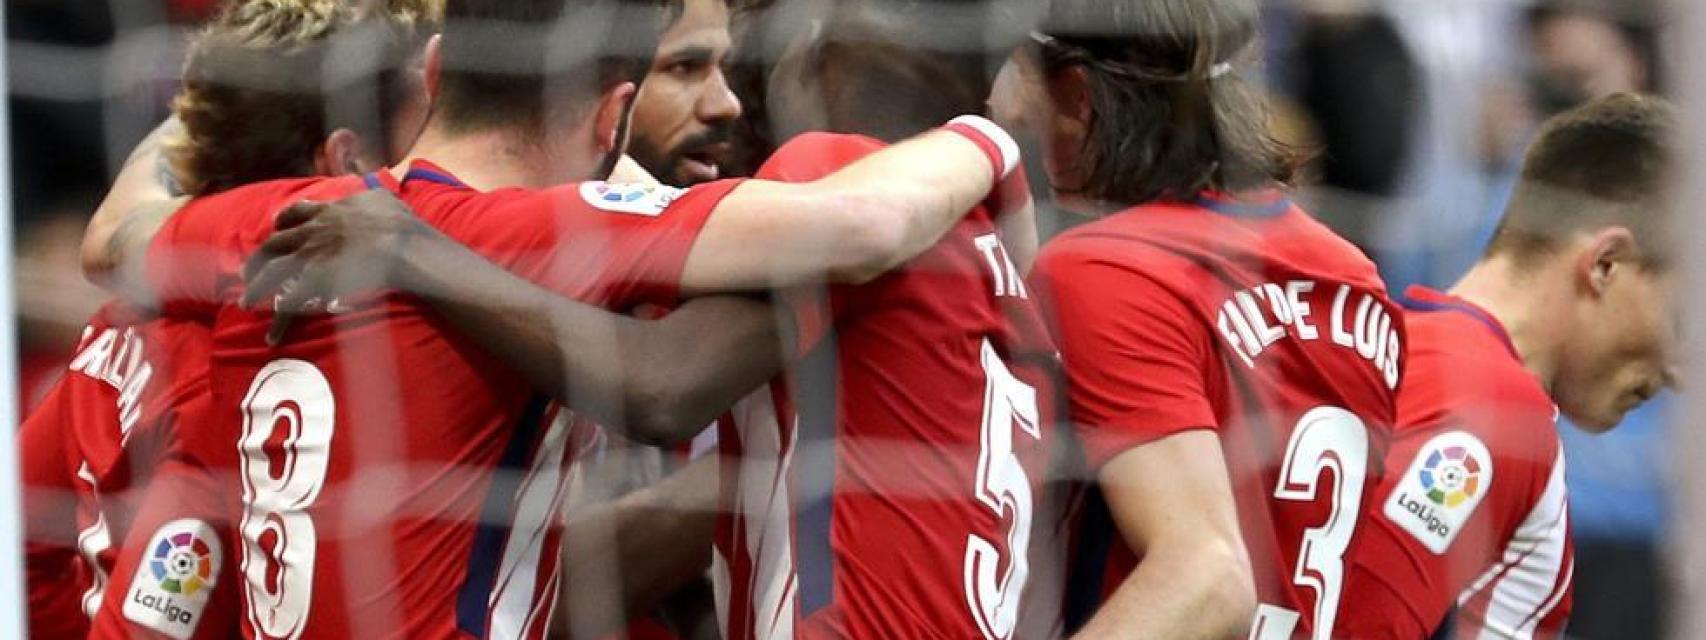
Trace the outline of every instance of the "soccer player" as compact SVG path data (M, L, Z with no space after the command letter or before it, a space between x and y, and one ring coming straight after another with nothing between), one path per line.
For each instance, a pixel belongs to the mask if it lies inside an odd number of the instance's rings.
M467 1L447 5L443 72L429 46L427 77L439 99L407 166L355 180L310 180L256 185L188 204L152 240L146 269L168 312L216 319L213 375L215 408L241 418L224 427L244 491L242 524L248 635L366 635L382 631L416 636L539 636L554 589L554 507L570 434L523 381L444 326L414 297L333 295L324 306L335 313L302 319L276 348L267 348L274 313L235 306L242 261L277 226L301 223L285 207L303 197L334 198L375 186L397 193L440 231L563 295L622 310L641 303L672 304L679 294L760 288L828 275L845 280L867 280L928 247L994 186L994 166L1016 162L999 130L962 125L907 141L812 184L724 181L687 192L592 182L534 191L610 167L633 82L651 48L545 62L550 26L588 24L602 3ZM604 45L632 47L647 40L645 8L592 28ZM578 373L620 378L619 355L594 364L543 362L529 367L585 366ZM399 277L429 291L435 278L460 279L463 273L419 272L404 262ZM607 425L625 426L619 412L585 399L576 406ZM641 434L661 442L693 433L709 416L664 429ZM382 270L333 284L359 291L389 275ZM394 496L375 513L364 507L369 495ZM309 242L296 246L310 256L330 248ZM424 230L400 238L406 255ZM517 68L489 71L496 58ZM448 316L457 313L451 302L435 308ZM326 284L299 278L296 288Z
M1518 183L1485 256L1447 293L1416 286L1405 293L1410 347L1406 385L1399 396L1399 427L1387 460L1388 473L1372 496L1351 576L1364 586L1342 610L1339 631L1351 637L1423 638L1440 629L1456 637L1559 637L1568 614L1573 561L1562 452L1555 424L1559 412L1590 432L1609 430L1628 412L1672 382L1671 356L1675 338L1666 227L1677 120L1671 106L1657 98L1620 94L1590 102L1545 122L1525 159Z
M1263 103L1239 75L1246 50L1256 38L1258 7L1250 0L1055 1L1043 33L1013 58L998 85L996 113L1029 119L1046 145L1049 181L1062 204L1092 216L1043 247L1033 280L1061 351L1073 422L1095 483L1077 526L1067 628L1079 637L1329 637L1346 590L1343 563L1393 421L1403 352L1398 312L1366 257L1289 202L1282 189L1294 165L1267 133Z
M135 305L114 300L90 320L70 366L40 410L27 417L20 432L30 490L26 500L31 537L26 553L31 601L30 630L37 637L82 637L100 604L109 575L129 575L130 569L115 570L116 542L122 542L133 523L138 498L180 430L196 428L190 418L206 401L208 332L199 325L160 318ZM146 139L127 162L112 192L97 212L93 226L113 225L127 209L171 203L174 189L211 194L256 179L379 165L386 161L387 138L411 136L425 114L400 100L380 104L397 134L362 120L324 116L323 101L339 94L316 91L287 92L232 85L219 67L239 59L265 62L250 69L250 76L286 77L292 70L318 73L319 54L332 36L362 30L376 44L372 80L341 88L342 96L368 90L395 97L407 96L407 59L419 50L436 15L418 3L397 3L383 12L357 11L326 2L245 3L229 7L192 41L174 117ZM181 621L161 621L150 612L130 614L131 620L177 636L224 637L235 630L234 572L216 560L193 572L196 587L173 594L158 593L163 576L119 582L121 589L176 605ZM270 128L247 129L253 122L286 119L321 138ZM192 534L203 553L214 559L227 551L220 538ZM162 523L138 520L134 524L151 536ZM241 146L245 154L220 153Z
M939 242L913 261L869 283L792 293L802 352L822 351L793 372L802 414L793 457L801 637L910 637L1013 638L1029 574L1029 538L1045 467L1045 439L1052 428L1051 376L1055 352L1023 280L1036 243L1027 190L1015 179L1000 196L972 210ZM808 134L785 144L760 169L758 176L803 182L824 175L955 113L984 109L1000 47L948 53L935 48L944 29L996 32L1014 18L983 3L886 2L837 6L822 24L791 46L770 77L773 122L782 134L810 130L854 132L850 135ZM726 527L718 542L732 589L740 589L742 555L764 560L763 539L747 539ZM722 435L738 452L774 436L750 431ZM748 580L773 580L756 566ZM731 526L752 529L737 513ZM756 494L743 485L743 499Z
M628 156L665 184L684 187L730 175L723 165L743 105L728 86L724 68L731 50L730 15L734 9L729 0L680 0L684 8L663 34L656 54L634 100ZM661 477L715 450L715 428L709 428L691 442L669 449L636 444L614 433L605 432L596 453L581 462L575 488L564 505L567 512L581 522L570 523L570 543L621 547L646 540L645 532L601 530L596 522L611 510L603 507L582 508L595 501L609 502L633 489L656 484ZM631 633L667 625L682 628L716 623L708 579L689 581L658 610L631 625ZM645 572L622 566L623 561L655 562L660 555L654 550L638 557L605 553L565 553L565 585L585 582L577 576L586 571L604 571L609 584L642 585ZM563 607L576 622L578 633L589 634L595 618L619 615L657 597L643 597L624 606L614 606L605 598L620 590L564 589ZM626 509L644 511L651 522L678 515L690 523L708 519L705 514L661 514L662 509L644 509L641 496L620 503ZM668 548L698 550L692 565L700 575L710 566L710 545L663 545ZM701 494L700 502L715 506L715 480L683 483L687 492ZM714 474L715 461L705 460L693 475ZM679 504L685 496L653 492Z
M628 155L664 184L684 187L725 177L721 164L728 153L734 125L742 113L742 105L729 86L723 70L732 45L730 35L730 0L682 0L683 11L664 33L657 52L635 98Z

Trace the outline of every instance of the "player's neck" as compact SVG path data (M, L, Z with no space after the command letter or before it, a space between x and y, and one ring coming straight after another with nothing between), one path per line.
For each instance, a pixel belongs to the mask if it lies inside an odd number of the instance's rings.
M1448 292L1483 309L1503 326L1525 367L1538 378L1543 387L1550 391L1556 370L1556 352L1563 334L1559 318L1552 312L1555 293L1529 270L1518 269L1508 258L1497 257L1483 260L1472 267L1459 282Z
M483 191L512 187L541 189L566 181L553 175L549 169L553 163L546 161L544 150L532 145L519 144L513 135L498 130L466 133L448 133L441 127L429 126L422 134L407 156L392 169L400 177L413 161L423 159L438 165L468 186Z

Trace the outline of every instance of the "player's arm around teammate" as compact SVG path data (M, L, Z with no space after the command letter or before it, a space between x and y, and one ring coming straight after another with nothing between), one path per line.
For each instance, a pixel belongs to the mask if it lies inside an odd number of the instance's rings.
M745 393L769 378L780 365L782 339L767 303L728 296L697 299L658 321L646 321L611 313L563 297L505 271L416 218L402 202L382 191L369 191L338 202L300 204L280 216L278 224L289 231L275 235L249 263L250 284L243 304L253 306L300 272L299 281L273 302L279 312L271 338L282 339L290 311L307 312L329 293L392 286L418 295L536 386L601 424L625 427L626 434L647 442L674 442L690 436ZM355 273L372 277L364 282L345 277Z
M571 302L498 268L412 217L398 201L379 194L361 194L339 203L302 205L279 217L280 229L251 263L248 303L263 300L291 278L298 279L289 294L273 302L284 312L310 310L316 302L378 287L395 287L421 296L537 385L606 424L624 425L636 439L657 444L690 438L720 411L781 369L783 337L768 306L737 300L690 304L657 324L614 318L615 336L583 330L592 321L612 323L605 313ZM1018 165L1017 145L999 128L982 119L961 119L946 128L888 148L819 181L797 184L750 180L737 188L716 207L690 252L682 277L682 290L700 293L754 290L819 281L864 282L926 249Z

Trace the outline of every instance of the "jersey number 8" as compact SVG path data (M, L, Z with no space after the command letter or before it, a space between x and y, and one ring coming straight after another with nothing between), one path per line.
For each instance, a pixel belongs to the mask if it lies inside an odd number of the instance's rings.
M248 620L257 637L294 640L302 635L310 610L317 537L314 523L307 511L317 498L326 475L334 422L335 405L331 388L324 374L310 363L290 358L269 362L255 377L242 403L243 425L239 447L244 507L241 521L242 565Z

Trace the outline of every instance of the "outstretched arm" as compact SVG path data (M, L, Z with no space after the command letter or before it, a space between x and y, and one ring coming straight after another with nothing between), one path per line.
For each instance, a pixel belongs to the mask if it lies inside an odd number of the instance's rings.
M944 127L885 148L817 181L796 184L751 180L734 190L716 206L690 252L680 286L688 294L738 290L758 290L824 281L859 283L868 281L920 254L940 240L959 219L990 195L992 188L1011 174L1018 161L1018 147L1002 129L981 118L963 117Z
M711 563L713 537L720 499L718 459L714 454L698 460L656 484L614 500L598 503L568 514L563 553L563 597L560 604L561 616L575 636L601 637L617 629L629 619L660 606L668 596L704 573Z
M610 428L620 428L633 439L649 443L675 442L692 437L718 414L782 369L782 342L777 315L766 302L744 298L718 297L692 301L659 321L641 321L561 297L500 268L422 222L388 192L370 190L335 203L301 203L279 216L279 227L286 229L264 244L246 269L250 284L243 303L251 306L282 288L287 291L273 300L279 313L271 340L281 339L291 313L317 310L340 293L394 288L418 295L463 333L525 377L535 387Z

